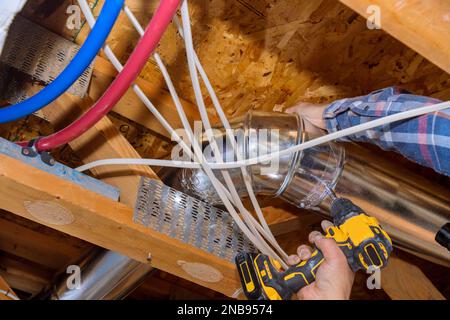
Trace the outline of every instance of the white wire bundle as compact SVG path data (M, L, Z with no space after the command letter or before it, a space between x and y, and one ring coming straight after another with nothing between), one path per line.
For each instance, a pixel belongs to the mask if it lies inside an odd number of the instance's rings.
M213 149L216 163L207 162L202 153L201 147L194 134L187 118L180 100L166 68L159 55L154 52L154 57L163 75L191 144L194 148L194 155L191 150L159 112L137 84L133 84L132 88L145 105L179 144L194 162L169 160L149 159L108 159L100 160L81 166L77 170L84 171L98 166L124 164L193 168L202 168L208 176L228 211L242 231L256 246L260 251L282 262L286 268L287 255L278 244L272 234L265 220L251 185L246 166L268 161L328 142L382 125L449 108L450 102L446 102L430 106L423 107L399 113L368 122L323 136L280 151L249 159L244 159L236 147L234 138L231 130L226 130L238 161L224 162L217 145L211 134L211 125L207 114L198 76L199 72L224 128L230 129L230 125L204 69L194 49L193 45L188 6L187 0L181 5L182 27L176 16L174 20L180 34L184 39L185 43L189 70L196 100L207 137ZM244 182L251 201L259 220L259 224L244 206L226 169L241 168ZM86 0L77 0L90 27L96 23ZM110 61L119 72L124 68L108 45L104 45L104 51ZM142 38L144 30L129 8L125 6L123 10ZM228 189L214 175L213 169L220 169ZM277 250L283 259L274 251L272 247ZM238 209L243 218L238 213L235 208Z
M14 300L20 300L19 298L10 291L7 291L0 289L0 294L4 294L3 295L10 298Z
M270 153L263 156L248 159L240 161L233 161L221 163L208 163L212 169L230 169L253 165L271 160L281 156L287 155L338 139L387 124L408 119L430 113L436 112L450 108L450 101L437 104L421 107L387 116L338 131L316 138L280 151ZM141 165L192 168L199 168L202 166L197 162L179 161L152 159L124 158L113 158L111 159L97 160L77 168L78 171L83 171L100 166L115 165Z
M260 251L273 257L278 260L283 261L267 243L263 238L263 236L280 252L285 260L287 256L278 244L268 228L261 227L249 212L245 208L242 203L227 171L222 173L229 189L228 191L217 179L203 156L199 142L195 138L180 101L169 75L159 55L155 52L154 57L161 70L185 129L194 148L194 156L191 151L161 115L154 106L137 85L133 85L133 89L148 108L189 155L200 163L212 182L228 211L246 236L253 242ZM195 53L193 55L192 39L187 4L187 2L184 2L181 9L183 16L183 24L187 18L188 24L184 36L187 48L192 49L188 51L188 60L194 88L201 115L206 128L211 128L206 113L206 108L202 99L196 69L196 64L201 65ZM79 3L88 23L92 27L95 23L95 19L92 14L86 0L78 0ZM145 32L129 8L125 6L124 11L141 36ZM106 54L118 71L122 71L123 67L115 56L111 49L106 45L104 49ZM233 204L239 208L244 219L245 223L243 222L233 206ZM206 80L211 90L213 89L206 76ZM215 155L221 159L220 152Z

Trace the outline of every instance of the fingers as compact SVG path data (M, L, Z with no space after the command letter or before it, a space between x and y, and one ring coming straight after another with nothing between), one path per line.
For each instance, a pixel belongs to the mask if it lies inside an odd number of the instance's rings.
M291 265L295 265L299 263L303 260L306 260L310 258L312 251L312 250L309 246L305 245L302 245L297 248L297 255L292 255L288 257L288 264Z
M324 237L319 231L312 231L309 235L309 237L308 238L310 243L314 244L320 239Z
M327 238L324 235L317 231L312 231L309 236L309 241L314 244L315 244L317 248L321 250L326 260L327 259L342 259L343 255L337 244L333 239ZM325 220L320 223L322 228L326 233L327 229L334 225L330 221Z
M306 260L311 257L312 250L309 246L305 245L302 245L297 248L297 253L298 257L302 260Z
M299 112L301 107L298 105L291 107L285 110L286 113L295 113Z
M345 257L342 252L339 248L337 244L334 240L334 239L322 237L315 238L314 242L316 246L322 253L325 259L330 260L340 259Z
M326 232L328 228L333 226L333 223L327 220L323 220L321 223L321 226L324 232Z
M300 260L299 256L295 255L290 255L288 258L288 264L291 265L295 265L299 263L300 263L301 259Z
M311 107L312 106L314 106L314 104L305 102L300 102L295 105L285 110L286 113L297 113L301 114L304 110Z
M323 234L318 231L312 231L309 235L309 241L313 244L315 244L317 248L321 250L324 255L325 259L331 259L342 258L343 255L336 243L333 239L326 238ZM288 257L288 263L291 265L295 265L299 263L303 260L306 260L310 258L313 250L310 246L302 245L297 248L297 255L292 255ZM329 227L334 226L332 222L325 220L320 223L322 228L325 232Z

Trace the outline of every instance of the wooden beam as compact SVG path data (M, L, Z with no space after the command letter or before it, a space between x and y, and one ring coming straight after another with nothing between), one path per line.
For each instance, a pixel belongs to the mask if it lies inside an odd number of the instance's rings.
M51 269L56 270L66 265L75 258L83 254L88 246L78 239L74 239L64 234L57 233L53 230L49 230L54 234L47 234L38 230L33 230L16 222L21 218L11 215L17 219L12 221L0 218L0 250L8 253L47 267ZM41 230L46 228L39 224Z
M435 287L422 271L416 266L406 261L399 258L394 255L390 257L388 265L381 273L381 279L382 289L394 300L445 300L445 298Z
M54 275L54 271L50 270L44 266L22 258L7 253L3 253L0 256L0 274L9 285L14 289L34 295L42 291L51 281Z
M380 7L381 21L381 28L406 45L448 73L450 73L450 6L450 2L439 0L429 0L425 1L407 0L400 1L384 0L340 0L340 1L366 18L373 13L367 11L370 5L374 5Z
M0 300L15 300L9 295L17 296L14 292L9 286L5 280L0 276Z
M8 211L108 249L121 253L143 263L149 263L148 259L151 255L151 265L155 267L222 293L231 297L241 286L233 263L219 258L213 255L145 227L132 221L133 209L123 204L116 202L57 177L29 166L19 161L0 154L0 207ZM53 211L48 210L53 207Z
M301 209L297 209L295 214L284 208L270 206L262 209L265 218L274 236L278 237L279 236L295 231L299 232L303 232L307 226L319 220L320 218L317 214Z
M136 82L154 105L174 129L183 128L182 124L170 95L166 88L165 83L159 70L151 64L147 64L147 73L151 72L152 80L151 82L139 77ZM130 88L114 108L113 111L157 133L170 139L170 135L141 101L132 89ZM98 56L95 61L94 74L89 94L94 100L100 97L117 74L117 72L110 62L102 57ZM181 98L181 102L186 113L188 119L192 125L195 120L199 120L200 116L198 110L195 105ZM210 115L212 122L216 122L217 118L212 112Z

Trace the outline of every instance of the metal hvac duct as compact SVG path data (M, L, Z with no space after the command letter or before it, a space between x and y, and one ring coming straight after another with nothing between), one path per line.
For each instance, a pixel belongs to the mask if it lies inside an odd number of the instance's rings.
M279 159L279 171L266 173L259 170L271 165L257 165L248 167L255 193L268 196L279 197L299 207L313 209L326 216L329 211L329 202L327 198L327 187L334 189L338 195L349 198L371 215L376 217L392 237L396 246L425 258L450 267L450 252L435 241L435 235L450 219L450 203L449 190L436 186L416 183L424 179L392 164L364 149L347 144L345 157L343 144L329 143ZM302 121L298 116L278 113L250 112L245 117L232 120L231 124L235 131L237 146L246 159L269 152L275 151L271 145L272 139L277 142L281 150L303 141L313 139L314 135L303 130ZM219 205L220 200L204 171L199 169L174 169L164 171L164 182L179 190ZM241 197L247 196L240 169L232 169L230 173ZM218 146L223 146L224 161L235 160L232 149L229 143L220 142ZM219 141L226 135L221 128L215 134ZM206 157L213 161L212 156L207 152ZM204 140L203 146L208 148L208 142ZM261 137L259 133L263 130L267 130ZM221 180L221 175L218 171L216 175ZM260 138L268 134L267 139Z
M69 275L65 273L61 274L50 288L43 293L39 295L38 299L65 300L118 300L123 299L143 282L152 270L150 266L131 259L118 253L100 248L95 248L82 258L82 260L75 264L80 268L80 288L71 288L68 282L72 283Z
M444 225L450 221L450 190L429 182L406 169L400 168L368 150L350 143L346 148L346 159L344 169L335 189L337 195L351 199L354 203L379 220L386 231L392 236L397 247L431 261L450 267L450 252L435 241L436 234ZM326 200L320 206L321 213L328 214L330 201Z

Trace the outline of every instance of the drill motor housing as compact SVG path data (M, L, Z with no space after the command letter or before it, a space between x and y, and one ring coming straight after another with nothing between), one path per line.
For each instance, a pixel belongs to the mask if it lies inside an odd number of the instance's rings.
M381 227L376 218L366 215L361 208L353 204L350 200L343 198L337 198L332 202L331 213L335 225L330 227L326 231L326 237L334 239L346 257L350 267L354 271L385 267L388 258L392 251L392 242L389 236ZM262 254L245 252L236 256L236 262L244 292L249 299L258 300L283 300L290 299L294 293L315 281L317 269L324 260L322 252L316 248L310 258L282 272L280 263Z

